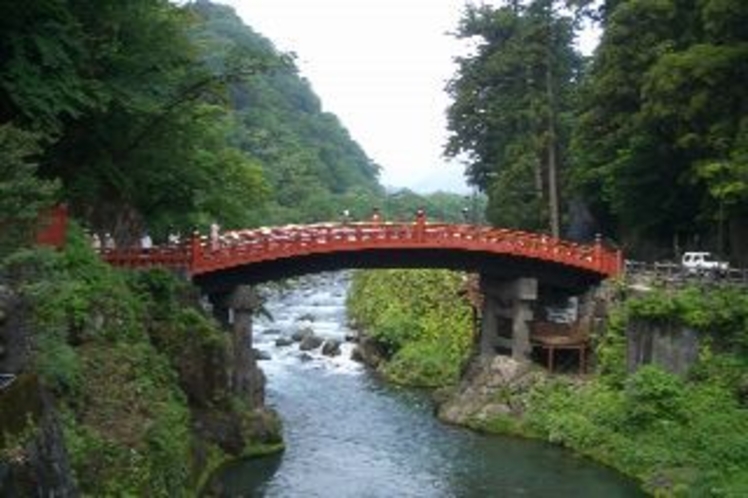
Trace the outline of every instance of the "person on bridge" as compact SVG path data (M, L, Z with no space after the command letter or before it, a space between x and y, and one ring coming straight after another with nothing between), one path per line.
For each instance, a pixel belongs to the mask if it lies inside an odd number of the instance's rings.
M116 248L116 243L114 237L108 232L106 232L104 238L104 248L108 250L112 250Z
M416 223L420 225L425 224L426 218L425 210L421 207L416 212Z
M151 238L149 234L145 233L141 238L140 243L141 249L148 250L149 250L153 247L153 243Z
M99 236L95 231L91 236L91 245L94 251L98 252L102 249L102 244L101 240Z
M220 226L214 221L210 226L210 240L211 250L216 251L219 247L219 238Z
M380 213L378 208L374 207L372 211L371 221L376 224L380 223L382 220Z
M167 242L169 246L174 247L178 246L180 243L180 238L181 238L179 233L174 231L170 228L167 238Z

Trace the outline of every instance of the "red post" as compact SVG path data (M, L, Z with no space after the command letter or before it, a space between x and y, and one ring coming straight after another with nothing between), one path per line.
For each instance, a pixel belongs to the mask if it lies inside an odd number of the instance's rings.
M416 213L416 236L418 242L423 242L425 235L425 225L426 217L425 212L423 208L419 208Z
M60 204L39 215L38 220L38 227L35 239L37 244L60 248L65 245L67 226L68 210L66 204Z
M595 239L593 253L593 260L597 269L603 272L606 272L603 262L603 254L602 239L599 233L595 235Z
M191 244L191 255L189 263L189 271L195 271L199 267L199 263L201 259L201 248L200 233L196 230L192 233Z
M623 259L623 253L620 249L616 251L616 271L615 276L622 276L626 268L626 264Z

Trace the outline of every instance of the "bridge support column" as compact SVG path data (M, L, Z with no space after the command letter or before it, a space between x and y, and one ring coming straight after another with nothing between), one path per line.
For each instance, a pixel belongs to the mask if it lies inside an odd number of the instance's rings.
M537 300L538 290L537 280L529 278L520 278L512 280L497 280L481 275L481 290L484 294L483 315L480 337L480 354L486 356L492 356L503 350L511 353L512 357L519 360L526 359L531 353L529 322L533 319L532 303Z
M263 406L265 378L258 366L252 350L252 316L260 305L260 300L252 287L244 285L239 285L230 292L210 295L210 300L213 305L213 314L221 324L231 335L232 360L230 367L231 389L234 394L247 396L251 407Z
M225 292L222 293L213 293L208 295L208 300L211 305L211 312L213 316L219 323L223 329L230 330L233 320L232 312L228 305L228 297L231 293Z

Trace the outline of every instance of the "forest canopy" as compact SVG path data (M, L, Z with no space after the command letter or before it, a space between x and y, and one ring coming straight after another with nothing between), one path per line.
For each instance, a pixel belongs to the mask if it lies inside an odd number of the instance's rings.
M748 4L742 0L670 1L626 0L586 1L533 0L467 7L456 35L476 42L476 52L458 60L458 69L448 88L454 100L448 111L449 140L445 148L446 155L468 155L468 180L489 195L488 218L497 224L561 233L573 238L589 238L597 231L616 240L631 253L645 257L671 257L686 248L703 247L721 252L744 264L748 243L748 156L746 152L748 116ZM583 25L594 21L602 32L599 45L591 57L582 57L574 42Z

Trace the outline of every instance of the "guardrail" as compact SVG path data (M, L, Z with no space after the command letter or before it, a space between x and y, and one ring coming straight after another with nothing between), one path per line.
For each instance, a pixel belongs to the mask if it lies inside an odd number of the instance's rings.
M624 280L630 284L655 285L670 287L681 287L692 284L713 285L739 285L748 286L748 268L731 268L725 271L716 271L704 270L696 272L687 270L678 264L670 262L646 262L626 260L624 266Z

